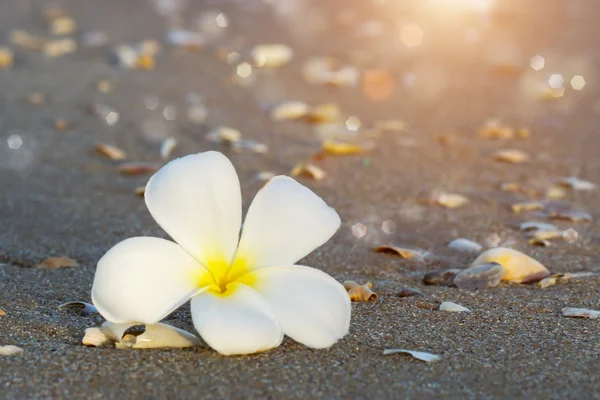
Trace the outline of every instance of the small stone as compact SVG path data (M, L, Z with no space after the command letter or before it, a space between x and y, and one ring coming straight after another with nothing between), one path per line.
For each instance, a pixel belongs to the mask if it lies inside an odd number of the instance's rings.
M393 254L401 257L405 259L421 259L425 257L425 253L423 251L415 249L384 245L385 246L378 246L375 250L376 252L381 253Z
M465 269L457 274L453 282L458 288L467 290L484 289L491 287L495 287L499 285L502 279L506 275L506 271L499 263L492 262Z
M455 303L446 301L442 302L439 308L440 311L453 312L471 312L471 310L465 307Z

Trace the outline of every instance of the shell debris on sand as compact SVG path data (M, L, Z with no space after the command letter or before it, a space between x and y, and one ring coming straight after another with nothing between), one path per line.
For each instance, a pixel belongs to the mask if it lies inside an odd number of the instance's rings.
M305 163L300 163L295 166L290 172L293 177L304 176L312 178L316 181L322 181L326 176L326 172L319 167L313 164Z
M450 193L441 193L432 197L432 202L440 206L452 209L458 208L463 206L468 203L469 203L469 199L467 197L460 194Z
M72 258L65 256L61 257L51 257L44 260L40 263L35 266L35 268L52 269L64 268L69 267L76 267L80 265Z
M7 315L7 314L4 310L0 309L0 317L8 316Z
M588 318L595 319L600 318L600 311L581 308L577 308L565 307L562 311L563 316L567 317L582 318Z
M521 164L530 161L530 155L521 150L515 149L508 149L504 150L501 150L493 154L494 159L501 162L516 164Z
M58 309L78 309L81 316L86 316L91 314L98 313L98 311L94 305L87 303L79 301L73 301L58 305Z
M391 254L399 256L405 259L423 259L426 255L426 253L420 250L395 246L387 245L383 245L375 248L375 252L382 253Z
M195 335L183 330L164 323L149 324L145 325L142 333L138 334L132 334L127 332L137 325L131 323L115 324L107 321L100 327L87 328L82 343L83 345L97 347L108 341L115 342L115 347L119 349L137 349L160 348L180 348L193 347L200 343L199 338Z
M463 270L457 269L448 269L446 270L432 271L425 273L422 280L423 284L430 286L453 286L455 277Z
M345 281L343 284L344 287L348 292L351 301L360 302L365 302L374 301L378 299L378 295L370 289L372 288L372 282L368 282L364 285L360 285L354 281Z
M410 355L416 359L427 362L434 362L440 360L441 356L430 353L425 352L408 350L402 349L386 349L383 351L383 355L389 355L399 353L407 354Z
M558 184L576 191L587 191L594 190L598 187L596 184L579 178L574 176L564 178L558 181Z
M297 101L288 101L279 104L273 107L270 111L270 118L275 121L296 120L306 117L309 111L309 106L305 102Z
M461 289L473 290L478 289L485 289L489 287L495 287L499 285L502 279L507 273L505 269L499 263L491 262L468 268L458 273L453 281L454 285Z
M455 303L446 301L440 304L439 309L440 311L453 312L471 312L471 310L465 307Z
M262 45L258 45L251 49L250 54L254 62L254 66L265 68L279 68L290 62L294 55L292 48L283 44L266 44Z
M561 283L565 283L574 280L589 278L594 278L596 279L600 277L600 273L590 272L580 272L576 273L559 273L553 274L537 283L540 288L545 288Z
M508 248L498 247L486 251L479 256L470 266L473 267L492 262L500 264L507 272L501 280L519 283L527 283L539 281L544 278L548 277L550 273L548 269L536 260L516 250Z
M11 345L3 345L5 346L0 346L0 356L9 356L21 353L25 350L17 346Z
M460 251L476 253L482 250L483 246L471 240L463 238L457 238L448 243L447 247L453 249Z

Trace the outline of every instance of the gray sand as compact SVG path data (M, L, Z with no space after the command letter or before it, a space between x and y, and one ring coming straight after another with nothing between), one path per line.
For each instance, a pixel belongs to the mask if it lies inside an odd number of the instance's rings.
M566 306L600 309L600 280L589 279L541 289L534 285L508 285L474 293L451 288L422 286L420 279L427 270L466 266L471 259L444 248L448 241L459 236L482 242L492 233L538 259L554 272L600 271L600 228L596 222L584 224L558 223L563 228L574 226L580 237L575 243L557 242L549 248L532 248L512 224L529 218L512 214L507 206L525 197L497 190L500 183L514 181L543 188L555 178L574 174L600 184L597 100L598 10L593 1L525 1L478 43L464 46L462 28L432 33L429 44L418 51L403 51L391 31L379 39L350 39L349 28L334 24L314 36L309 19L303 35L295 33L291 22L274 16L262 2L248 0L245 4L193 5L186 14L189 23L204 10L221 10L228 14L230 26L218 45L233 46L237 35L245 37L238 50L245 55L254 44L276 41L290 43L296 52L291 66L261 75L247 89L228 82L233 68L218 60L213 45L197 55L167 48L153 71L126 71L107 64L101 50L84 49L59 59L46 60L38 54L17 48L14 68L0 71L0 138L20 134L24 145L17 151L0 144L0 307L9 315L0 318L0 344L16 344L26 351L11 357L0 357L0 398L489 398L600 399L599 320L567 319L559 311ZM369 156L328 157L319 164L329 173L324 182L301 180L340 212L344 224L334 238L300 263L326 270L338 280L371 281L380 297L376 303L354 303L350 334L329 350L314 351L286 339L280 348L253 356L224 357L205 346L184 350L125 351L108 348L84 348L80 343L85 328L103 323L99 315L84 317L56 309L60 303L76 300L88 301L95 264L107 249L126 237L148 235L165 237L133 190L148 178L118 176L110 162L93 153L93 144L106 141L125 149L131 160L158 161L158 143L148 140L144 126L155 120L154 132L164 130L179 140L176 156L213 149L226 151L240 174L245 210L262 183L252 178L259 170L285 173L319 149L319 143L306 123L274 123L260 111L263 102L298 99L312 103L334 101L368 125L385 118L400 118L409 124L408 132L383 134ZM333 55L351 63L350 53L360 51L369 56L358 66L388 68L398 80L393 96L385 103L370 103L356 87L335 89L306 85L299 74L303 60L312 55ZM115 44L165 36L165 21L143 1L130 1L131 11L119 1L61 1L83 30L105 30ZM545 102L522 93L522 81L532 74L527 62L535 53L547 56L547 68L539 74L564 73L567 85L573 74L583 74L588 83L580 93L568 88L563 99ZM246 138L268 143L270 151L264 155L231 153L203 139L212 125L228 125L242 130ZM42 33L41 2L13 1L0 4L0 28ZM491 44L512 34L525 70L519 75L494 73L486 60ZM498 142L475 139L478 128L491 117L533 131L530 139ZM466 194L472 203L455 211L418 203L414 200L433 189ZM436 255L436 261L416 262L372 251L379 244L418 246ZM398 298L393 295L406 286L418 288L434 302L453 301L474 310L468 314L435 312L422 298ZM208 125L192 125L185 117L185 95L192 90L203 95L209 110ZM534 156L529 165L505 165L491 161L493 151L512 147L524 149ZM597 191L569 193L564 201L597 217L600 213ZM30 268L45 258L65 254L82 264L74 269L46 270ZM85 109L95 101L117 108L121 121L110 127ZM441 360L430 365L401 354L382 356L385 348L403 348L441 354ZM399 17L367 4L356 7L360 20L381 19L388 23ZM193 331L187 305L167 318L168 323ZM49 96L46 105L32 107L23 98L37 90ZM164 122L160 111L164 105L175 105L181 114L175 121ZM340 9L332 4L310 8L330 20ZM158 95L162 106L156 112L144 109L144 96ZM459 139L448 148L437 143L436 135L454 132ZM96 93L95 82L108 78L116 88L109 94ZM65 132L53 130L54 118L71 119L74 128ZM359 222L367 225L368 235L360 240L351 235L351 226ZM387 236L379 227L388 218L397 224L396 233ZM401 83L406 73L413 72L422 80L410 88Z

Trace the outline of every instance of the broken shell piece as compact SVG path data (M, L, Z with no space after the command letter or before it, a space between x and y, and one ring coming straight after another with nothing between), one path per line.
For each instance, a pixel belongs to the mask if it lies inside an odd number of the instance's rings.
M12 67L13 63L13 54L11 50L5 47L0 47L0 69Z
M309 107L306 103L299 101L288 101L275 106L271 109L270 114L270 118L276 121L291 120L295 120L306 117L309 111Z
M471 310L465 307L455 303L446 301L442 302L439 308L440 311L453 312L471 312Z
M544 208L544 204L542 202L538 201L527 201L529 202L524 202L512 204L511 206L511 210L515 213L520 213L525 211L529 211L540 210Z
M166 137L162 142L160 148L160 155L163 160L168 160L171 156L174 150L177 145L177 139L173 137Z
M360 302L365 302L374 301L378 299L378 295L371 290L372 284L369 282L363 285L360 285L353 281L344 281L344 286L348 292L351 301Z
M530 222L524 222L519 225L520 230L527 232L540 230L545 231L549 231L558 230L558 228L553 224L542 222L532 221L528 221Z
M404 121L398 120L384 120L380 121L376 121L375 126L376 130L395 132L401 132L406 130L407 125Z
M508 248L498 247L486 251L479 256L471 265L471 267L494 262L503 266L507 273L501 280L519 283L526 283L538 281L550 275L549 270L536 260L516 250Z
M44 104L46 100L46 96L43 93L39 92L34 92L29 94L28 94L26 98L29 103L33 105L40 105Z
M448 243L447 247L457 250L467 252L474 252L474 253L478 252L482 249L481 245L475 242L468 239L462 238L457 238Z
M268 152L268 145L254 141L248 140L241 140L232 143L233 149L239 152L248 151L255 153L264 153Z
M222 126L223 127L218 127L206 136L208 140L217 143L232 144L241 140L241 132L238 130L233 128Z
M515 133L513 129L509 127L503 126L496 120L489 120L480 130L478 134L479 137L485 139L508 139L513 138Z
M143 70L150 70L154 69L155 63L155 61L152 55L146 54L142 54L137 57L136 62L136 66L139 68Z
M401 353L408 354L417 359L422 361L429 362L433 362L438 361L441 357L437 355L425 352L415 351L400 349L386 349L383 351L383 355L388 355L392 354Z
M564 178L557 183L565 187L567 187L573 190L588 191L596 189L597 185L591 182L583 180L577 177L573 176L572 177Z
M124 160L126 157L126 153L122 150L114 146L109 145L100 143L96 144L95 148L98 153L112 160Z
M44 54L49 57L57 57L71 53L75 52L77 48L77 43L74 39L70 38L63 38L65 39L52 40L45 43L43 50Z
M291 171L291 175L295 177L300 176L307 176L317 181L319 181L325 178L326 174L321 168L315 165L311 164L306 164L302 163L295 166Z
M337 68L335 68L335 63L332 58L313 57L304 64L303 71L303 76L308 83L341 86L357 86L359 79L359 73L355 66L347 65Z
M551 242L549 240L545 239L535 238L536 237L529 239L528 243L534 246L545 247L549 247L551 246Z
M98 311L94 305L87 303L79 301L72 301L74 302L69 302L59 305L57 309L75 309L79 310L81 316L86 316L90 314L98 313Z
M506 275L506 271L500 264L492 262L465 269L457 274L453 281L454 285L461 289L471 290L480 289L485 289L489 287L495 287L499 285L502 279Z
M85 334L82 340L82 344L85 346L98 347L105 343L109 341L110 339L105 333L102 327L92 327L85 330Z
M441 206L452 209L460 207L468 203L469 199L465 196L458 194L446 193L442 193L433 197L432 200L435 203Z
M576 308L566 307L562 309L563 316L568 317L585 318L589 318L593 319L600 318L600 311L593 310L581 308Z
M39 264L36 265L35 268L54 269L62 268L67 267L77 267L78 263L70 257L63 256L61 257L51 257L46 259Z
M395 296L403 298L406 297L421 296L425 296L425 294L415 289L406 287L406 288L401 289Z
M527 236L533 239L538 240L547 240L559 238L562 238L563 234L563 231L556 229L542 229L538 230L527 232Z
M255 178L261 181L267 181L276 176L277 174L273 172L267 171L261 171L263 172L258 172L255 176Z
M135 188L134 192L137 196L144 197L145 193L145 186L140 186Z
M11 356L16 354L21 353L25 350L17 346L11 345L6 345L4 346L0 346L0 356Z
M70 128L70 125L68 121L64 119L56 119L54 122L54 128L57 130L64 131Z
M109 55L111 62L123 68L135 69L138 65L138 54L136 50L132 47L127 45L119 45L114 48Z
M185 47L189 50L201 50L205 46L206 40L205 36L199 32L195 32L187 30L179 29L172 29L167 32L166 40L169 44L177 46Z
M566 195L566 191L562 187L558 187L554 186L549 188L546 192L546 197L549 199L556 200L563 199Z
M7 314L4 310L0 309L0 317L3 317L7 315Z
M19 30L15 30L10 32L10 39L12 43L22 47L28 50L32 50L36 51L42 49L47 41L47 39L38 36L32 35L25 31Z
M591 222L593 220L592 216L588 213L583 211L561 210L557 210L548 214L549 217L554 219L565 220L577 223L587 222Z
M454 280L461 270L457 269L447 269L449 270L433 271L429 272L424 275L422 280L425 285L434 286L450 286L454 285Z
M50 30L52 34L58 36L71 34L76 29L76 25L75 21L71 18L67 16L63 16L52 19L50 23Z
M599 275L598 273L590 272L581 272L577 273L566 273L562 274L562 273L553 274L539 282L538 285L541 288L546 288L554 285L560 283L565 283L569 281L589 277L598 277Z
M309 122L319 123L335 122L341 120L341 111L338 105L334 103L323 103L315 106L308 110L306 117Z
M137 336L131 335L127 335L122 336L121 340L116 343L116 348L121 349L131 348L136 349L161 348L183 348L197 346L200 342L198 337L186 331L163 323L145 325L145 332Z
M494 153L494 159L498 161L509 163L518 164L524 163L530 160L530 156L522 150L514 149L509 149L503 150Z
M116 171L124 175L143 175L152 174L159 170L161 165L157 163L147 162L127 162L123 163L116 168Z
M358 154L366 152L372 149L372 145L369 143L359 144L339 141L337 140L326 140L322 142L322 147L325 152L329 154L336 155L347 155Z
M293 51L291 47L281 44L268 44L266 45L258 45L253 48L250 53L255 65L258 67L269 68L278 68L288 63L293 58Z
M425 253L421 250L392 246L385 245L381 246L375 248L375 251L379 253L384 253L397 255L405 259L420 259L425 257Z

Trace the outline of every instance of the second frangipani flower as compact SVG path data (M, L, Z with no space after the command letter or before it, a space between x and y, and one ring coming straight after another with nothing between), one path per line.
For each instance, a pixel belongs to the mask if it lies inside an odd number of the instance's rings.
M338 213L309 189L287 176L275 176L258 192L248 211L241 236L242 204L240 185L234 167L225 156L217 152L205 152L173 160L160 169L148 182L145 193L146 204L153 217L175 242L153 237L138 237L127 239L110 249L99 261L92 290L92 301L104 318L111 322L151 324L156 323L190 300L194 326L208 345L224 355L247 354L263 351L278 346L285 335L312 348L328 348L348 332L351 312L350 300L342 285L321 270L293 264L330 239L340 226Z

